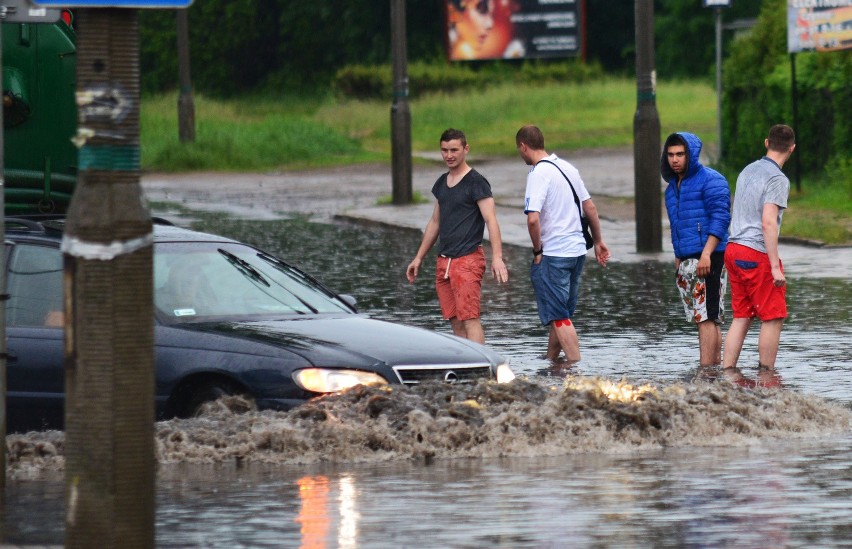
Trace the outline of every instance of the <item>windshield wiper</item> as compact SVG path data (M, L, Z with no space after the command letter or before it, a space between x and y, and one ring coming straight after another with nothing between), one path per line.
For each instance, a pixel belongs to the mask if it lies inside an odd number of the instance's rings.
M219 253L223 255L239 272L251 280L255 281L264 285L268 288L271 288L271 285L262 274L255 269L251 264L246 261L223 249L218 249ZM293 292L282 287L310 311L313 313L318 313L318 310L309 303ZM306 314L302 311L299 311L300 314Z
M239 272L248 278L267 287L271 286L269 282L250 264L244 260L227 251L222 249L218 249L218 252L224 256Z
M329 289L316 279L310 275L293 267L285 262L273 256L263 253L258 253L257 256L277 270L290 278L297 279L297 282L310 287L311 289L320 291L329 298L340 300L339 296L334 292Z

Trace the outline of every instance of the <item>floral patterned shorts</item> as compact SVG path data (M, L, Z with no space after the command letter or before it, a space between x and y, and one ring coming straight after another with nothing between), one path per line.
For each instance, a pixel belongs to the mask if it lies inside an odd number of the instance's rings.
M708 320L714 320L718 325L722 323L724 316L724 299L727 283L727 271L724 265L724 252L714 252L711 256L711 270L709 275L704 278L698 277L696 273L699 260L692 258L681 261L677 271L676 282L678 290L684 309L686 321L698 323Z

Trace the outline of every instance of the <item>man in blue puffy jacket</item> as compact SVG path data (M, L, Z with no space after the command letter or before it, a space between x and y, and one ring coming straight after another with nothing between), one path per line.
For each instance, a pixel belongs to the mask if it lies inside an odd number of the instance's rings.
M697 323L699 339L700 366L720 365L722 339L720 326L723 319L724 307L723 301L727 279L724 263L724 253L727 244L731 202L730 191L727 181L721 174L701 164L699 160L702 142L695 134L679 131L666 139L661 160L661 175L668 183L665 193L665 201L671 228L671 237L676 260L676 282L688 321Z

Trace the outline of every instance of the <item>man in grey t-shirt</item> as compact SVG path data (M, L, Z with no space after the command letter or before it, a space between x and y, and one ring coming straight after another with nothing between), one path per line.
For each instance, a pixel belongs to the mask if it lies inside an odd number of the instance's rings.
M737 375L736 367L745 337L754 317L762 320L758 344L759 368L774 369L783 322L787 315L786 300L786 281L778 251L778 241L783 211L787 206L790 185L788 177L780 170L795 148L795 136L791 127L780 124L772 127L765 142L767 150L766 156L748 165L740 174L736 183L729 240L725 255L725 263L729 278L734 319L726 335L724 349L724 363L726 374Z

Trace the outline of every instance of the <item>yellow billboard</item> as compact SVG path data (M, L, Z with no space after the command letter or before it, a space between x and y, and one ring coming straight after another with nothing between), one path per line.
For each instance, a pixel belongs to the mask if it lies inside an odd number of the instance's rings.
M834 51L852 49L852 0L788 0L788 52L793 53L807 51Z

